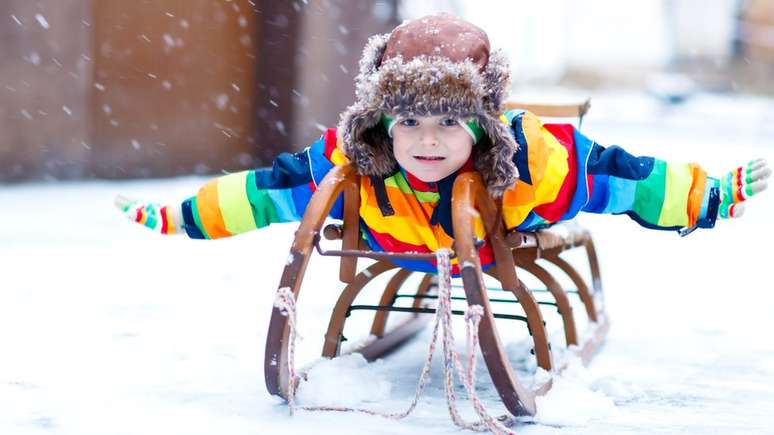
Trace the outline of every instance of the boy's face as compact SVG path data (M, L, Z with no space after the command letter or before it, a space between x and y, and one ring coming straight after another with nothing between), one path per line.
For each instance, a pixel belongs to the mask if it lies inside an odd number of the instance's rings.
M396 117L397 121L392 130L394 156L400 165L413 175L425 182L436 182L450 175L462 167L470 157L473 145L473 139L460 124L458 120L446 116L440 115L425 117Z

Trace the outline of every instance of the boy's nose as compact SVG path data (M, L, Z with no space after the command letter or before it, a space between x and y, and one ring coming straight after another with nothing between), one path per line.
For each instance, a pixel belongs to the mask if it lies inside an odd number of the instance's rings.
M433 146L437 146L438 145L438 141L436 135L434 131L430 131L424 130L420 138L420 142L425 145Z

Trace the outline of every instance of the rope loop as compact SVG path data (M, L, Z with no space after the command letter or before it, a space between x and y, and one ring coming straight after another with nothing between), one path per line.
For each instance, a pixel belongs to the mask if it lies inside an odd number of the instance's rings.
M405 418L415 409L421 396L425 390L440 329L442 337L444 384L449 413L455 425L464 429L481 432L489 431L497 435L511 435L516 433L507 428L516 422L510 416L492 417L480 400L475 390L476 348L479 342L478 333L480 323L484 315L484 308L480 305L472 305L467 308L464 318L466 325L466 365L462 363L459 353L455 349L452 325L451 290L451 251L441 248L436 254L438 275L438 304L434 318L432 334L425 363L422 369L413 400L404 412L388 413L360 408L333 406L297 406L295 402L296 390L301 379L296 373L294 357L296 337L296 300L290 288L284 287L278 289L274 305L280 310L281 314L288 317L289 335L287 366L289 377L289 385L287 398L290 416L298 409L313 411L356 412L398 420ZM479 421L467 422L458 414L454 389L454 376L455 372L462 383L471 401Z

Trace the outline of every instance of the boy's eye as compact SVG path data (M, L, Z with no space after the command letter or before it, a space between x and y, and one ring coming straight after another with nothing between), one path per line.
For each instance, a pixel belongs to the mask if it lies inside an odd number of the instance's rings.
M443 118L440 122L441 125L444 126L453 126L458 125L458 121L456 119L452 118Z
M413 118L406 118L400 121L401 126L402 125L410 127L412 126L416 126L419 124L417 120Z

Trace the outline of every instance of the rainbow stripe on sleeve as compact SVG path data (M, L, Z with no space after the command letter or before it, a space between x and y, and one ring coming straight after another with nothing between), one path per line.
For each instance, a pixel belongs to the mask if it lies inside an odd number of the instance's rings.
M283 153L276 158L272 167L239 172L216 178L205 184L195 196L184 201L182 205L183 225L190 238L213 239L227 237L267 226L272 223L299 221L317 184L334 165L346 163L346 158L338 148L335 130L330 129L320 139L309 147L295 154ZM341 215L340 199L330 214L334 217Z
M701 217L702 204L705 199L706 174L698 165L671 163L649 157L634 157L617 147L604 148L598 146L589 165L589 171L594 193L583 211L598 213L625 213L642 225L649 228L671 230L695 226Z

